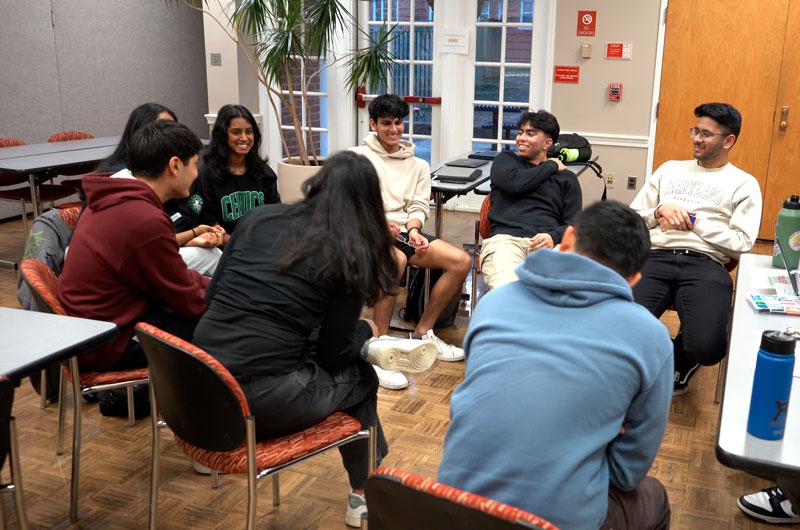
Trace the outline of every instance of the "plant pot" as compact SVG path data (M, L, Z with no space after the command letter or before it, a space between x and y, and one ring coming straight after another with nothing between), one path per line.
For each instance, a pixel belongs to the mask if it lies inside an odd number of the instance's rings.
M302 183L320 170L321 165L315 166L306 166L292 163L288 163L284 159L277 162L278 189L283 203L296 202L303 198L301 187ZM324 158L319 157L320 163L324 163Z

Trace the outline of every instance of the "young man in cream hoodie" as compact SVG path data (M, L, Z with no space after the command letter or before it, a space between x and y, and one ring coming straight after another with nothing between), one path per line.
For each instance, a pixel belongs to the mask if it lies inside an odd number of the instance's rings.
M375 168L380 180L385 212L392 235L406 243L396 239L394 252L399 271L404 271L407 264L426 269L442 269L443 273L432 289L427 306L410 337L432 340L439 350L438 359L445 361L460 361L465 357L462 349L444 342L434 335L432 328L438 317L453 297L457 296L471 265L470 257L465 252L446 242L420 232L428 217L431 188L430 168L427 162L414 156L414 144L402 139L404 128L403 120L409 113L409 106L397 95L383 94L369 104L370 126L373 133L367 136L362 145L351 149L367 157ZM374 321L381 335L387 334L397 295L387 295L374 306ZM407 387L408 382L401 373L377 369L381 386L396 389Z
M650 231L651 253L642 271L642 280L634 289L634 299L658 317L674 303L681 322L681 330L674 340L675 370L674 395L686 393L690 379L701 365L714 365L726 355L732 288L732 282L726 265L751 249L758 234L763 199L755 177L729 163L728 156L741 130L741 115L733 106L723 103L706 103L695 108L696 123L689 131L692 139L694 160L664 162L653 174L630 206L642 216Z

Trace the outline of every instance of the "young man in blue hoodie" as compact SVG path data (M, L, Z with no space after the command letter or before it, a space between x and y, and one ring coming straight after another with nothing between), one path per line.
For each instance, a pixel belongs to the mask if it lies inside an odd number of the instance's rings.
M673 374L672 345L665 326L634 301L631 288L638 280L650 246L647 228L637 213L619 202L597 202L579 214L563 235L559 252L543 248L530 255L516 271L520 281L498 287L481 299L464 340L467 358L465 380L452 395L451 420L438 477L441 482L528 510L565 529L644 529L669 527L670 512L666 491L656 479L646 476L662 439L670 406Z

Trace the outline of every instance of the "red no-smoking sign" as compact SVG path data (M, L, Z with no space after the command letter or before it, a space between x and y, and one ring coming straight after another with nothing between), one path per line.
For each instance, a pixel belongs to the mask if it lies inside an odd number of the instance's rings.
M597 11L592 11L582 10L578 11L577 30L577 36L595 36L597 13Z

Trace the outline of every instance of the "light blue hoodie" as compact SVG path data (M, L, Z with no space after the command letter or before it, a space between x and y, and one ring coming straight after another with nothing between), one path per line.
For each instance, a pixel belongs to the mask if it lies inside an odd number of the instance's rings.
M673 348L666 328L633 298L630 286L618 273L592 260L575 254L543 250L532 253L516 271L519 281L497 288L481 299L464 340L467 357L465 380L454 392L451 403L451 420L438 477L441 482L525 509L545 518L564 529L598 529L606 517L609 484L626 491L634 489L646 475L659 448L667 420L673 385ZM619 434L623 424L627 432Z

